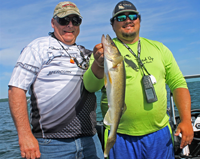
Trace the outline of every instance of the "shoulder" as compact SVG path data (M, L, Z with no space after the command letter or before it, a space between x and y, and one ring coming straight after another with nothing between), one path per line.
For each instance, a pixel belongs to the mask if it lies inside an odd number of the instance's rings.
M144 43L146 45L152 45L160 47L165 45L164 44L160 42L155 40L151 40L146 38L140 37L141 44L142 43Z
M92 50L88 49L81 45L77 45L77 46L81 52L85 55L91 55L92 54Z
M51 45L50 44L53 39L52 37L48 36L44 37L41 37L34 40L27 45L27 47L31 47L36 48L43 47Z
M56 40L53 38L49 36L45 36L47 37L41 37L34 40L24 47L21 52L20 55L22 59L28 58L37 59L37 61L42 61L40 60L44 59L48 58L48 51L49 51L51 47L59 47L59 46Z
M116 38L118 37L116 37L112 39L114 43L118 43L120 41Z
M154 48L163 52L166 52L171 51L166 47L168 46L166 46L161 42L155 40L151 40L146 38L140 37L141 45L142 47L146 46L144 47L150 47L150 46Z

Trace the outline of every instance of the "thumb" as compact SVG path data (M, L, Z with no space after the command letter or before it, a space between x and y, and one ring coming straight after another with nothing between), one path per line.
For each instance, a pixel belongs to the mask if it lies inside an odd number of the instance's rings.
M179 136L180 132L181 134L181 129L179 128L177 128L174 135L177 136Z

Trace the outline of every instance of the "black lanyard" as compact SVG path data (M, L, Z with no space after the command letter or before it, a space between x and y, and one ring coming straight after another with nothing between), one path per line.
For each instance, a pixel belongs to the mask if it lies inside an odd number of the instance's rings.
M130 47L123 42L118 38L119 41L132 53L137 60L139 65L140 65L143 73L145 76L144 70L143 72L143 67L144 69L149 76L150 74L149 73L142 62L140 58L141 49L140 38L138 41L138 47L137 48L138 56L136 56L136 55Z

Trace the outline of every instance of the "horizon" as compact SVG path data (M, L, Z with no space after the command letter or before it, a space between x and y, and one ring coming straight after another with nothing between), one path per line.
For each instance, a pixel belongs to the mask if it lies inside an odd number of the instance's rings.
M187 84L188 83L193 82L200 82L200 78L196 78L194 79L186 79ZM0 98L0 100L6 100L9 98L7 97L3 98ZM25 97L30 98L30 95L28 94L25 95L27 96ZM101 90L100 90L96 92L101 92ZM2 101L0 101L0 102L1 102Z
M150 0L152 1L144 0L141 1L137 0L135 1L129 0L134 4L141 15L141 19L140 37L158 41L167 46L173 54L184 76L187 75L200 74L200 47L199 49L200 41L200 33L199 29L200 21L200 9L199 11L200 1L178 0L175 1L171 0L166 1L164 0ZM62 1L54 0L36 0L32 2L19 0L17 1L12 0L8 1L2 1L0 8L1 17L0 26L0 99L8 98L8 84L14 67L22 49L32 41L37 38L44 36L48 36L48 32L52 32L53 30L51 26L51 20L55 6ZM73 0L72 2L77 5L83 18L83 21L80 27L80 33L77 39L76 43L84 46L88 49L92 50L95 45L101 42L101 38L102 34L108 34L113 38L116 36L110 24L110 20L114 7L119 1L109 0L111 1L104 0L100 1L94 0L87 0L83 1Z

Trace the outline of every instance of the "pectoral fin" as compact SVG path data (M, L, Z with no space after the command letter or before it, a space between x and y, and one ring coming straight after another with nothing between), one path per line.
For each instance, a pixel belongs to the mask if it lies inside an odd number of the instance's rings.
M118 64L121 64L119 63L123 62L123 56L120 56L116 58L113 63L113 68L116 68Z
M109 80L109 81L112 85L112 79L109 72L108 73L108 79L107 78L106 74L104 74L104 83L105 87L107 87L108 81L106 80Z
M104 74L104 84L106 88L107 86L107 77L105 73Z
M112 85L112 79L110 73L108 72L109 83L110 82Z

